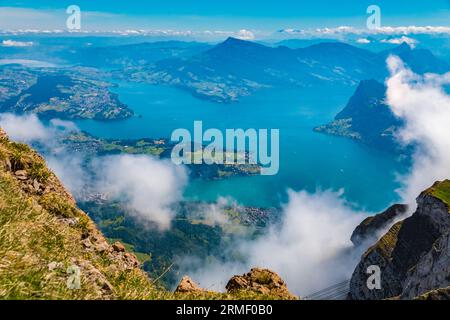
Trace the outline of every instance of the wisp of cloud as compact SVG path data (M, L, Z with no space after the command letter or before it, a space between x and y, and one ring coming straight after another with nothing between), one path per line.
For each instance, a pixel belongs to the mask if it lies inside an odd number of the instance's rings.
M101 158L94 165L97 181L97 185L95 189L107 194L110 198L124 201L127 205L131 213L143 223L149 222L155 224L159 229L164 230L168 229L173 218L176 214L172 206L182 199L182 192L188 180L187 173L183 167L176 166L169 161L160 160L149 156L139 155L119 155Z

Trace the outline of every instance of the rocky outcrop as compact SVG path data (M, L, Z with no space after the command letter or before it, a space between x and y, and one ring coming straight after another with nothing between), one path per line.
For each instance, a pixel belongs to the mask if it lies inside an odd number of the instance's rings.
M226 286L226 293L222 294L217 292L208 291L202 288L189 277L185 275L181 280L175 291L175 294L185 294L189 297L204 296L216 296L227 299L243 298L244 299L253 299L258 297L268 299L295 300L299 298L290 293L285 283L277 273L267 269L253 268L247 274L233 276L228 282Z
M175 293L200 293L205 292L207 291L203 289L189 277L188 276L184 276L181 280L175 291Z
M351 240L354 245L358 246L368 241L372 240L376 241L379 236L379 233L393 224L397 220L401 218L408 211L408 206L400 204L397 204L390 207L390 208L383 212L374 216L366 218L363 222L357 226L351 236Z
M430 291L415 298L414 300L450 300L450 286L446 288L442 288Z
M233 276L226 285L227 292L232 293L242 291L251 291L265 295L274 296L285 299L297 299L297 297L290 293L285 283L277 273L267 269L254 268L246 274Z
M374 245L367 250L362 257L351 278L349 299L384 299L396 297L403 299L411 299L433 290L447 287L450 283L450 276L449 272L450 260L449 242L450 222L449 206L450 194L450 181L437 182L433 187L421 193L417 200L418 206L416 212L410 217L397 223ZM367 271L369 267L375 265L381 269L381 289L370 290L367 285L368 276Z

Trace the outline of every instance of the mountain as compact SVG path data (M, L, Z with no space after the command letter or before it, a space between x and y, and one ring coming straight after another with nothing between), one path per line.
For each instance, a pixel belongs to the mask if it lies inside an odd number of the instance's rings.
M127 68L117 76L129 78L135 81L170 85L186 90L198 97L224 103L237 102L241 97L250 95L257 89L281 86L308 87L325 82L336 85L354 84L358 81L367 77L378 69L374 67L371 61L372 54L357 48L337 43L305 49L292 50L286 47L270 47L260 44L228 37L227 40L204 52L186 59L171 59L163 60L151 65ZM351 68L348 62L351 55L354 66L362 67L363 71ZM342 55L337 57L330 57L341 51ZM372 70L368 74L365 70Z
M415 72L441 72L449 69L446 64L433 56L428 50L413 50L402 45L398 48L380 53L376 53L341 42L330 42L315 44L304 48L292 49L285 46L273 47L253 42L230 38L209 49L190 57L166 59L151 64L128 67L115 74L120 78L126 78L141 82L171 85L188 91L198 97L224 103L235 102L261 88L274 88L282 86L303 87L310 87L327 85L340 86L356 86L361 80L374 79L383 82L388 73L386 66L386 59L389 54L399 54Z
M275 43L274 46L283 46L287 47L291 49L297 49L304 48L321 43L327 42L328 43L338 42L338 40L332 39L321 38L317 38L315 39L288 39L280 41Z
M450 69L450 65L433 55L431 51L424 49L412 49L408 44L404 43L399 46L395 48L381 52L379 55L384 61L390 55L395 55L401 58L404 63L413 71L418 74L431 73L437 73L439 74L448 72Z
M292 299L283 281L273 272L266 270L252 270L250 274L269 274L274 281L262 281L268 277L253 278L246 284L241 282L237 291L235 286L224 293L203 291L199 292L169 292L154 283L141 268L142 254L129 252L133 247L114 240L105 238L88 215L77 207L74 199L58 179L47 167L43 158L28 146L10 141L5 132L0 129L0 295L1 299L67 299L71 300L92 299L254 299Z
M436 182L433 186L421 193L417 200L417 209L411 216L393 224L383 236L362 255L361 260L353 273L350 284L350 291L349 298L356 300L403 299L447 299L450 293L450 180ZM381 276L381 289L369 290L366 283L368 276L367 272L368 266L380 266Z
M64 58L74 63L78 63L87 66L103 68L114 68L153 63L160 60L172 58L179 58L188 57L204 51L211 47L209 44L196 42L170 41L163 41L159 42L148 42L109 46L91 46L74 49L68 52Z
M400 120L396 118L389 107L385 102L386 88L384 85L375 80L366 80L361 81L354 94L350 99L344 109L336 115L335 119L330 123L313 129L318 132L351 138L370 145L391 150L396 147L396 145L393 134L402 124Z

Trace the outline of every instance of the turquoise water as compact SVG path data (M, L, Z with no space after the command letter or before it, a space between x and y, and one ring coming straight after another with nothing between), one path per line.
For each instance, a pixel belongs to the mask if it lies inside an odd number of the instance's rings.
M244 205L263 206L276 206L286 199L287 189L315 191L317 188L338 190L344 188L346 199L367 210L378 211L397 200L395 190L398 186L394 175L405 169L395 156L366 147L347 139L314 133L311 128L330 121L336 112L341 110L353 92L355 88L340 89L324 88L313 90L303 89L266 90L245 98L238 103L227 105L201 100L184 91L169 87L130 83L121 83L113 90L118 93L121 100L132 108L137 116L123 121L107 122L84 120L76 121L80 128L100 137L116 138L169 137L174 129L181 128L193 129L193 121L202 119L204 128L241 128L245 129L274 128L280 129L280 172L275 176L237 177L219 181L192 180L184 193L186 197L197 200L214 201L220 196L229 196Z

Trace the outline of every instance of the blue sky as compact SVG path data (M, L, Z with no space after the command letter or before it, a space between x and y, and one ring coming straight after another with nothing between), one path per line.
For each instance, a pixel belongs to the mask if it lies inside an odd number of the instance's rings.
M364 27L367 19L366 10L369 5L376 4L382 8L382 25L397 26L417 25L450 26L450 0L373 0L369 1L363 0L275 0L150 0L146 1L126 0L122 1L102 0L32 0L11 1L0 0L0 29L36 28L41 29L57 29L64 28L66 17L65 10L69 5L78 4L82 10L84 27L90 29L162 29L185 30L225 30L234 31L244 29L268 33L285 28L316 28L346 26Z

